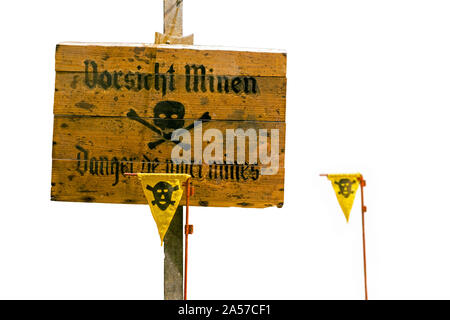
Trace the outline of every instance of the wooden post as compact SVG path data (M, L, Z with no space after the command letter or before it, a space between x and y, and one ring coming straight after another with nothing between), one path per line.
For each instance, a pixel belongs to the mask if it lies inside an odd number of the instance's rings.
M165 237L164 246L165 259L164 260L164 296L165 300L184 300L183 257L183 207L179 206ZM183 37L183 0L164 0L164 34L155 32L155 44L180 44L193 45L193 35Z
M174 216L170 226L166 234L164 242L164 252L165 256L164 261L164 300L183 300L184 296L183 295L183 207L179 206Z
M164 34L156 32L155 35L155 44L181 44L192 45L194 40L193 34L183 38L183 0L164 0Z
M182 300L186 298L186 278L183 279L183 206L179 205L177 209L173 217L173 218L164 238L164 300ZM186 197L187 201L187 209L189 206L189 200L190 188L186 187L187 193ZM125 173L125 176L137 176L137 173ZM188 223L188 208L186 212L187 221ZM185 257L186 258L185 262L187 266L187 253ZM187 237L186 239L186 253L187 251ZM189 179L188 178L187 185L188 187Z
M183 27L182 23L183 15L183 0L172 0L170 1L164 1L164 34L173 36L182 37L183 35Z

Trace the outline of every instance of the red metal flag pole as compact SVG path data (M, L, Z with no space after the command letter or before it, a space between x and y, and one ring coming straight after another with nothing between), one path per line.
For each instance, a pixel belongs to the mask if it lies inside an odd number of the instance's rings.
M189 225L189 202L191 194L190 179L187 179L186 184L186 215L185 236L185 265L184 286L184 300L187 300L187 283L188 263L188 239L189 235L193 233L193 226Z
M361 200L362 222L362 229L363 251L364 273L365 295L365 300L368 300L368 296L367 277L367 271L366 252L365 231L365 212L367 212L367 208L364 203L364 187L366 186L366 182L363 177L363 175L362 174L360 178L361 192ZM328 174L320 174L320 176L327 177L328 177Z
M366 182L363 177L362 174L360 178L361 192L361 200L362 220L362 230L363 250L364 270L365 293L365 300L368 300L367 276L367 272L366 253L365 230L365 213L367 210L367 208L364 203L364 187L366 186Z

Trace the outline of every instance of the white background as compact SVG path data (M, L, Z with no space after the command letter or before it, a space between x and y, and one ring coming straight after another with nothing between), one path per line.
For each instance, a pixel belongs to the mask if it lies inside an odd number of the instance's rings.
M358 196L348 225L339 208L329 182L318 173L361 171L366 179L369 298L376 299L450 298L450 214L448 204L450 192L449 154L450 60L450 5L448 1L362 1L339 1L185 0L185 34L195 33L195 44L287 49L288 53L287 156L285 208L260 210L250 209L192 208L191 219L196 232L190 239L189 297L196 299L363 299L363 282L360 205ZM50 202L50 197L55 45L62 41L85 41L154 42L154 31L162 31L162 1L91 1L3 1L0 9L1 45L0 55L1 125L0 298L81 299L163 299L163 253L154 222L147 206L114 205Z

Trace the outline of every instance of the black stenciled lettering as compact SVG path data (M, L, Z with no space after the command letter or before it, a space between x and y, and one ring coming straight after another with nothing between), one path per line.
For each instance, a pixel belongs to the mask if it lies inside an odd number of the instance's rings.
M236 77L232 79L231 85L232 89L236 94L240 93L241 89L241 85L242 81L241 78L237 77Z
M94 61L86 60L84 61L85 67L85 83L88 87L92 89L95 88L97 81L98 73L97 69L97 65ZM90 64L92 68L92 71L90 72L89 68ZM89 79L89 75L92 74L92 79Z
M94 157L92 157L89 162L89 171L91 175L98 175L98 163L96 158Z
M159 67L160 67L159 63L155 63L154 74L155 79L154 88L157 91L161 90L160 89L159 78L160 76L159 71Z
M76 144L77 154L77 164L76 171L83 176L87 172L93 176L111 176L115 178L112 186L116 186L119 182L120 175L124 175L129 172L134 173L134 162L140 163L139 167L143 173L155 173L161 163L158 158L152 159L146 155L142 155L142 160L138 157L114 157L110 160L107 156L89 157L89 151ZM168 158L165 162L165 173L172 173L190 174L193 179L203 180L204 178L217 181L233 181L238 182L257 181L260 177L260 170L258 166L247 162L240 164L236 163L224 164L214 162L208 165L206 175L203 174L203 166L194 164L193 162L189 163L177 164Z
M171 91L175 91L176 88L175 83L175 77L174 75L175 71L173 66L172 64L168 71L169 75L170 73L169 82L169 90Z
M151 173L150 169L151 167L151 162L149 158L145 155L143 155L143 159L144 158L141 162L142 162L141 172L142 170L142 172ZM147 166L147 171L146 169Z
M156 168L159 166L159 162L158 158L155 158L153 162L152 163L151 168L153 173L156 172Z
M198 173L198 177L199 179L203 179L203 167L201 166L199 166Z
M215 81L214 76L209 76L209 88L211 93L212 91L212 94L215 90L214 85L215 85Z
M134 89L135 85L135 78L134 80L135 74L131 72L128 72L125 76L125 84L126 82L125 89L126 87L129 91L130 90Z
M188 166L188 170L190 170L186 172L189 174L190 174L193 179L196 178L198 178L198 176L195 176L194 170L194 166L191 164L189 165Z
M223 181L224 177L223 172L224 166L223 165L219 165L220 169L220 179L222 179Z
M218 83L217 84L217 91L220 93L224 93L222 92L229 93L229 78L225 76L218 76L217 79Z
M176 72L173 64L168 68L167 72L161 72L161 67L160 63L155 63L154 68L154 74L119 70L112 71L104 70L99 72L97 62L90 60L85 60L85 77L84 81L87 87L93 89L98 86L106 90L112 88L118 90L124 87L129 90L141 91L143 89L148 91L153 90L161 92L162 96L166 95L168 91L172 92L177 89L177 79L175 75ZM199 64L185 64L185 86L186 92L204 93L208 91L212 93L257 94L259 90L258 86L257 79L253 77L228 77L224 75L215 76L212 68L208 69L205 65Z
M143 74L138 72L136 72L137 82L137 86L136 90L139 91L143 89Z
M237 175L236 172L237 174L237 169L235 165L233 164L234 165L230 165L230 176L233 181Z
M151 83L152 75L150 74L146 74L144 77L144 86L145 90L149 91L151 88Z
M243 180L246 181L249 179L247 172L249 169L249 167L247 163L244 165L240 166L240 175Z
M159 165L160 163L158 158L156 158L153 160L152 160L145 155L143 155L142 166L141 171L144 172L151 173L155 173L156 169Z
M111 175L115 175L115 180L112 186L116 186L118 184L119 178L119 169L120 163L117 157L113 157L111 161Z
M75 146L80 152L77 153L77 168L76 170L82 177L84 174L88 169L88 151L83 148L80 146L77 145ZM81 164L82 160L84 163L84 165ZM82 158L83 156L83 160Z
M115 73L114 71L113 81L113 85L116 90L120 90L122 87L123 86L119 84L119 78L123 76L123 72L121 71L116 71Z
M260 171L256 166L252 165L251 168L252 175L251 177L254 181L258 180L260 175Z
M224 172L224 179L227 180L229 179L229 166L227 165L225 165Z
M171 161L172 160L166 160L166 165L165 172L168 173L169 173L169 169Z
M194 64L192 65L187 65L185 66L186 74L185 73L186 79L186 91L191 93L192 89L195 92L199 92L201 89L202 93L207 91L206 86L206 67L203 65L198 65ZM191 88L191 72L193 72L193 88ZM199 73L200 70L200 75Z
M162 73L160 73L160 65L159 63L155 63L155 70L154 74L155 80L154 87L156 91L161 91L162 95L165 96L167 92L167 78L166 74ZM173 65L172 67L171 65L168 72L170 73L174 73ZM161 80L161 85L160 82L160 78Z
M190 67L191 66L187 65L185 67L185 88L187 92L191 92L190 81L191 83L190 71Z
M124 156L121 160L120 165L120 170L122 175L125 175L125 173L129 172L128 165L128 159L125 157Z
M110 88L112 84L112 77L110 73L106 71L105 71L101 73L99 79L99 83L102 88L105 89L105 90Z
M251 94L249 93L256 94L257 94L258 90L257 81L255 78L251 77L245 77L244 80L244 92L247 94ZM250 88L250 81L251 83L251 91Z
M199 92L199 79L201 82L201 86L200 84L201 90L202 92L206 92L206 70L205 66L201 65L200 66L194 65L192 65L192 69L194 70L194 90L195 92ZM201 75L200 77L198 73L199 69L201 71Z

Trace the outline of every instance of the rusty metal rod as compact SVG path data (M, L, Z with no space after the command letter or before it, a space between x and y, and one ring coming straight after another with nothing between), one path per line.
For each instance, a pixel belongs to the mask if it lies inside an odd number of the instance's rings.
M187 300L187 285L188 265L188 239L190 231L189 218L189 210L190 190L190 179L187 179L186 184L186 213L185 234L185 266L184 287L184 300Z
M366 251L365 230L365 213L367 209L365 206L364 201L364 188L366 184L365 180L364 180L362 174L360 178L361 190L361 196L362 226L362 230L363 250L364 272L365 292L365 300L368 300L367 276L367 270L366 255Z

